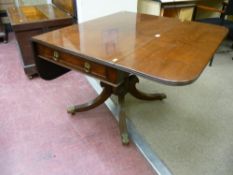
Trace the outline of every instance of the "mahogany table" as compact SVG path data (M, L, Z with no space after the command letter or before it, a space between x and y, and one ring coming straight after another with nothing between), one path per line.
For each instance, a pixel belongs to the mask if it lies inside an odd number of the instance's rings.
M49 80L53 79L65 73L71 69L85 73L100 80L103 91L97 98L90 102L82 105L75 105L68 108L68 112L72 114L76 112L85 111L93 108L103 103L112 94L117 95L120 107L119 118L119 126L123 145L129 142L127 130L124 99L126 94L130 93L137 98L144 100L161 100L167 97L164 93L151 94L147 94L140 91L135 87L139 81L137 76L141 76L160 83L177 86L182 85L187 85L195 81L200 75L229 31L223 27L213 25L194 22L181 22L177 19L153 16L127 12L121 12L112 15L100 18L80 24L74 25L34 37L32 39L37 68L42 78Z

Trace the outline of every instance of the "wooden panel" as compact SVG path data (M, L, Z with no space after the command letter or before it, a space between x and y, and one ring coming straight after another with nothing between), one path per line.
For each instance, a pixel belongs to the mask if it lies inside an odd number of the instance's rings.
M184 7L178 8L174 7L176 8L169 8L163 9L163 16L168 17L174 17L180 19L182 21L190 21L192 20L192 16L194 9L194 7Z
M36 8L36 6L24 6L20 7L20 9L21 10L23 15L24 15L28 22L33 21L39 21L47 19L47 18L41 11Z
M163 9L163 16L168 17L177 17L178 19L180 10L179 8L169 8L167 9Z
M190 8L186 7L188 8L182 8L180 12L179 18L181 21L185 21L186 20L187 21L191 21L193 16L194 8L195 7L188 7Z
M6 31L5 28L4 23L3 25L2 21L0 17L0 42L5 41L3 42L7 42L7 35L5 31Z
M47 19L57 19L68 18L72 18L72 16L67 15L64 11L60 9L55 6L51 5L47 5L46 4L42 5L36 6L38 10L42 13L47 16Z
M174 17L178 18L183 21L185 20L189 20L189 22L192 18L194 7L196 2L200 1L198 0L138 0L138 12L146 14L149 14L159 16Z
M71 69L74 69L95 77L99 79L104 80L111 83L117 83L117 77L118 75L117 70L105 66L101 64L98 64L94 62L78 56L75 56L71 54L60 51L38 44L34 46L36 50L36 55L44 59L52 61L62 65Z
M159 16L160 15L161 7L161 3L159 2L154 1L150 0L138 0L138 6L137 11L140 13L146 14Z
M76 0L52 0L52 3L56 6L70 14L72 16L77 17L76 6Z
M63 11L57 8L50 4L43 4L45 5L27 6L22 6L15 8L16 7L8 8L7 12L10 19L11 23L12 26L17 25L21 25L27 23L37 22L37 23L41 21L50 20L69 19L71 19L71 16L69 16Z
M32 59L31 58L32 53L33 55L31 45L29 42L30 38L33 36L43 33L43 31L41 27L40 29L28 31L26 32L16 32L16 37L20 48L22 52L21 53L21 54L24 59L23 58L24 65L27 65L34 64L34 60Z
M214 12L205 10L197 9L197 10L196 14L195 19L207 18L214 17L218 17L221 15L217 12ZM222 2L225 0L204 0L206 1L201 1L197 4L208 6L221 10L222 8Z

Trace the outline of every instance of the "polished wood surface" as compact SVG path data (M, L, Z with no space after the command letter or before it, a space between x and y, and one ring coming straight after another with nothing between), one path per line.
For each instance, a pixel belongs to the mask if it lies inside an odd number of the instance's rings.
M126 12L122 12L77 25L74 25L45 34L34 37L33 40L37 42L59 51L64 51L73 55L82 57L88 60L129 73L139 75L169 85L183 85L191 83L197 79L227 34L228 30L223 27L195 22L182 22L176 19L161 17Z
M51 4L42 4L44 5L26 6L14 7L8 8L8 14L10 18L10 21L12 26L25 24L28 23L43 21L48 20L63 19L72 18L69 16L63 11Z
M76 12L77 14L76 9L76 0L64 0L66 1L62 0L52 0L52 4L53 4L57 7L58 7L67 13L74 17L78 16L77 15Z

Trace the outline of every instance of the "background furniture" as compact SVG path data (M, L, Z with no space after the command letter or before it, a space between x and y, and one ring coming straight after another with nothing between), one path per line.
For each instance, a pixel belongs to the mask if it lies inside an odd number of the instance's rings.
M4 24L3 23L2 18L2 14L5 12L2 13L0 10L0 39L3 40L4 43L7 43L7 40L8 36L7 38L8 32L6 30L6 28Z
M11 29L10 25L9 20L7 17L7 15L6 11L8 7L16 6L15 5L15 4L14 0L0 0L0 38L6 43L8 40L8 33Z
M32 49L30 40L32 36L36 35L53 30L73 24L77 21L76 2L75 0L52 0L52 4L42 4L38 5L24 6L14 7L8 8L7 12L13 29L14 30L19 47L22 57L22 61L24 70L27 76L31 78L38 73L35 64L34 57Z
M138 0L138 12L148 14L159 16L174 17L178 18L183 21L186 20L192 20L192 17L195 5L198 0Z
M229 19L227 19L231 16L233 16L233 0L229 0L228 2L222 2L222 8L220 9L204 5L200 4L197 5L195 10L194 17L194 19L196 15L196 11L198 10L205 11L216 12L220 15L217 17L212 17L200 19L195 20L197 21L207 23L224 26L228 28L229 30L228 37L231 39L233 39L233 21ZM212 58L209 65L211 66L213 61L213 59ZM233 49L233 44L232 47Z

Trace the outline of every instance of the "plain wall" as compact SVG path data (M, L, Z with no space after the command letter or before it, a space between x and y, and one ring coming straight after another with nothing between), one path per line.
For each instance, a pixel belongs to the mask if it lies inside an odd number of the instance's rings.
M87 21L89 20L114 13L121 11L131 11L136 12L137 10L137 0L94 0L77 0L78 18L80 23L81 22Z
M137 0L93 0L76 0L78 13L78 17L79 23L103 16L104 16L121 11L129 11L136 12L137 10ZM51 0L47 0L48 3L51 3Z

